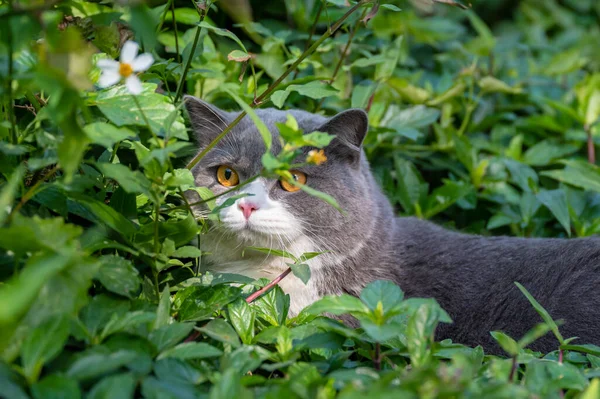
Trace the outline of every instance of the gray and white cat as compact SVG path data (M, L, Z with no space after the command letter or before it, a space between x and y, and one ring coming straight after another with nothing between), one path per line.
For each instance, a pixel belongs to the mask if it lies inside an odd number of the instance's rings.
M306 252L329 251L309 261L312 276L307 286L291 274L279 284L291 297L291 313L294 314L324 295L348 293L356 296L367 283L379 279L392 280L400 286L408 297L434 297L455 321L438 327L437 336L472 346L479 345L492 352L500 351L488 332L499 329L518 339L541 319L513 282L518 281L556 318L566 321L560 329L564 337L579 336L578 342L600 344L600 240L596 238L578 239L527 239L508 237L485 237L454 232L415 218L396 218L392 207L375 182L361 145L368 130L367 114L361 110L348 110L330 118L297 110L284 111L265 109L255 111L273 134L273 154L281 150L276 122L286 122L286 114L291 113L305 132L322 131L337 136L325 150L327 163L299 169L309 186L333 196L344 210L344 214L303 191L287 192L279 181L261 178L241 188L241 192L250 194L220 212L221 224L215 225L207 235L202 236L202 249L211 253L207 258L210 270L273 279L288 268L282 258L244 250L248 246L284 249L298 256ZM193 168L196 184L219 194L261 171L261 156L266 150L261 137L250 117L245 118ZM201 149L217 136L238 114L221 110L193 97L186 97L186 106ZM558 348L558 342L550 333L530 346L535 350L550 351ZM219 204L229 196L220 197Z

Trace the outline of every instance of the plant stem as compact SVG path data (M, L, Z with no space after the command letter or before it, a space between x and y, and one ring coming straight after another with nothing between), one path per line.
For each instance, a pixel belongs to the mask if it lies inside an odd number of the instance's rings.
M589 163L595 164L596 160L595 153L595 148L592 133L591 126L587 124L585 126L584 124L584 129L587 135L587 147L588 159Z
M5 23L7 35L8 66L7 75L7 86L8 98L7 115L10 121L11 127L11 132L10 136L12 144L17 145L18 141L15 118L14 111L14 103L12 86L13 78L13 50L14 52L13 43L12 30L10 21L10 17ZM13 7L12 0L8 1L9 8L12 12Z
M321 1L319 5L319 8L316 15L312 25L311 28L308 40L305 42L304 51L308 48L316 30L316 25L317 25L321 15L324 5L325 1ZM299 72L299 70L295 70L292 80L296 78Z
M358 30L359 24L364 17L366 10L365 10L360 18L357 18L357 20L352 28L347 41L342 52L337 64L336 65L333 73L328 83L331 84L334 82L348 54L348 51L355 35L356 31ZM315 113L320 110L325 99L326 98L322 98L319 103L315 111Z
M512 382L515 376L516 370L518 365L517 364L517 358L515 355L512 359L512 364L511 369L508 380L511 382Z
M153 130L148 119L147 118L136 95L132 95L134 101L145 123L147 128L157 143L162 149L165 145L164 140L162 143L156 134Z
M171 2L171 9L173 21L174 30L174 34L176 51L176 59L179 64L181 61L179 49L178 35L178 31L177 24L175 16L175 1L173 0Z
M183 87L185 83L185 80L195 53L201 32L202 28L198 25L195 35L191 50L188 58L186 61L176 92L174 99L176 103L181 97L183 91ZM206 4L206 8L201 11L200 17L199 24L203 22L210 8L210 4Z
M376 342L375 347L375 352L373 361L374 365L374 368L378 371L382 370L381 369L381 357L380 350L381 352L381 347L379 342Z
M369 3L373 0L361 0L350 9L329 29L314 43L305 51L300 56L286 71L275 81L257 98L249 105L254 108L261 105L265 99L267 99L271 93L277 89L280 84L289 74L295 70L302 61L310 55L343 24L345 20L359 8L365 4ZM243 111L221 133L202 151L191 160L186 167L191 170L225 135L231 131L233 127L239 123L247 113Z
M253 302L256 299L262 295L267 292L276 285L292 271L292 270L293 269L289 268L286 270L281 274L264 287L256 291L246 298L246 302L249 303Z

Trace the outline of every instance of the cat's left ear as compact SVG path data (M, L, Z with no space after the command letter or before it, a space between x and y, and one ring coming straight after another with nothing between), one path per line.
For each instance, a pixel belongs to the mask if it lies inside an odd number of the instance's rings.
M215 106L193 96L185 95L183 100L190 119L191 124L199 144L201 148L206 146L224 130L233 119L230 113L222 110Z
M328 152L336 154L348 159L353 162L357 162L360 158L362 144L368 131L368 116L366 112L360 109L351 109L342 112L332 117L323 125L317 130L331 134L336 136L327 148Z

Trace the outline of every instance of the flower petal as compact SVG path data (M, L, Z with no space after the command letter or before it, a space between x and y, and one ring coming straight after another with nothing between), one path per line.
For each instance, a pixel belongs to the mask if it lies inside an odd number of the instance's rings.
M134 59L131 65L132 65L134 71L137 72L145 71L151 67L154 61L153 57L151 54L147 53L143 53Z
M142 84L139 78L135 75L130 75L126 80L126 86L128 90L131 94L137 95L142 93L143 89Z
M116 61L111 59L99 59L96 64L100 69L105 70L118 70L119 68L119 62Z
M138 53L139 46L136 42L132 41L126 41L121 49L120 60L121 63L131 63L136 57Z
M106 69L104 69L97 83L99 87L105 88L113 85L119 82L121 78L120 73L119 75L118 70Z

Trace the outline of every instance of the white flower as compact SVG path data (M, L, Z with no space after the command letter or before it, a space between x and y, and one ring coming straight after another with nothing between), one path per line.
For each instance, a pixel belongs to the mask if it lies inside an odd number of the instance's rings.
M100 87L105 88L113 85L124 79L126 87L130 93L136 95L142 93L142 83L134 72L142 72L150 68L154 60L152 55L148 53L144 53L138 56L139 45L135 42L131 41L127 41L122 48L119 62L107 59L102 59L97 62L97 66L103 71L98 81Z

